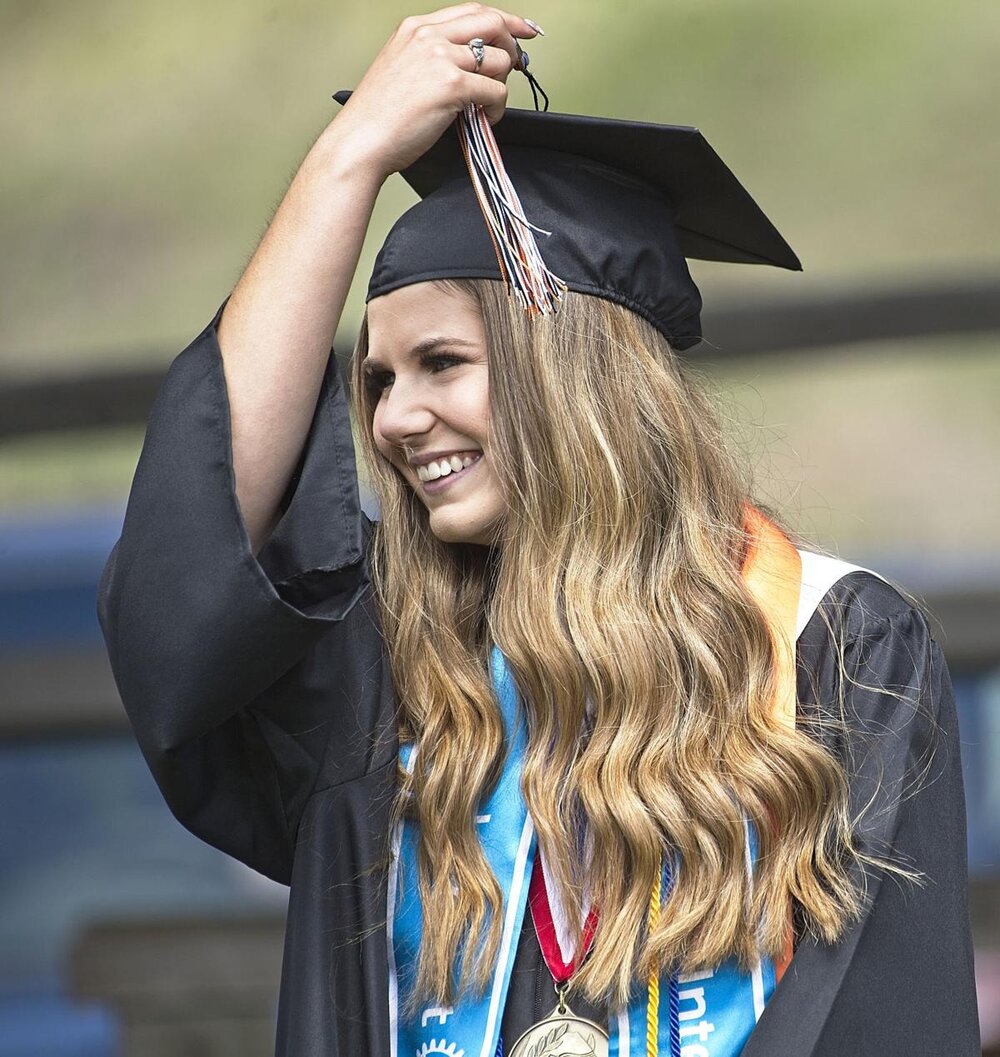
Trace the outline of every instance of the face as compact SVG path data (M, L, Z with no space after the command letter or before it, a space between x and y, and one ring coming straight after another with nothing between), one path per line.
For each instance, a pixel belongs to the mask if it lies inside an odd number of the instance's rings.
M369 350L363 367L376 404L373 422L374 441L380 453L395 466L428 509L430 528L442 541L487 544L505 509L499 483L493 472L487 438L489 424L488 371L484 324L478 306L466 297L426 282L406 286L371 300L368 305Z

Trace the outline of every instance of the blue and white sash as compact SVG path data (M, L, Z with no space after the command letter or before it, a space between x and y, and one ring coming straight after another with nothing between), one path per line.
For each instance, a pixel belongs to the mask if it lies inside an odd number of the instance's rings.
M658 1010L658 1053L675 1057L735 1057L739 1054L776 986L775 964L771 959L763 958L748 973L741 970L735 959L728 960L713 969L680 976L676 983L679 1051L672 1049L672 1029L670 1004L661 1000ZM628 1008L620 1011L615 1019L609 1041L609 1057L647 1057L647 989L643 987L637 990ZM754 828L748 821L745 825L747 870L751 877L757 850L757 840ZM661 995L668 994L669 978L665 973L660 982Z
M388 941L391 1057L427 1057L439 1053L454 1057L494 1057L498 1045L501 1019L526 906L536 846L534 829L521 793L521 772L526 743L526 722L514 682L500 649L492 648L491 675L510 747L500 780L477 818L484 851L504 895L504 920L501 945L492 981L482 998L463 998L457 1007L423 1006L412 1018L405 1013L413 984L423 927L418 885L416 823L408 818L395 833L388 889L387 937ZM677 982L680 1052L673 1057L738 1057L776 985L775 965L764 958L749 972L742 972L734 958L706 971L681 976ZM801 550L802 580L795 632L798 637L824 595L838 579L859 567ZM608 1027L610 1057L646 1057L646 987L638 987L629 1006L611 1017ZM669 1002L660 1002L658 1053L672 1054ZM747 823L746 866L752 879L757 843L753 827ZM567 936L573 932L549 888L556 931ZM414 762L414 746L406 745L401 748L401 760L408 769ZM661 993L667 995L670 981L666 973L661 981Z
M485 855L504 893L504 923L498 961L491 984L483 998L465 998L458 1008L432 1006L423 1008L412 1018L404 1017L420 946L423 925L417 878L417 826L413 820L403 821L394 867L390 874L388 926L389 945L391 1057L425 1057L438 1052L453 1057L493 1057L497 1050L501 1019L526 906L536 844L534 829L521 793L521 766L526 745L526 725L515 686L500 649L494 647L491 656L491 676L511 747L500 780L476 819ZM401 751L404 767L413 765L413 745L406 745Z

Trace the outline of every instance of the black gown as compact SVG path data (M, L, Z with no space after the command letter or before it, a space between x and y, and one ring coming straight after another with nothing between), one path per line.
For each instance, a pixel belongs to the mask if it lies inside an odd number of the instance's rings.
M251 551L234 490L226 388L215 331L218 316L174 362L154 404L121 535L101 578L98 609L117 684L142 751L171 810L191 832L290 889L277 1028L279 1057L388 1057L385 842L397 760L395 691L365 568L372 526L360 508L348 411L339 374L331 360L302 460L285 496L285 515L258 558ZM848 763L854 809L872 801L857 829L861 845L922 870L925 882L916 886L874 873L868 883L870 906L862 921L833 947L800 937L793 960L743 1051L743 1057L971 1057L980 1053L968 914L965 815L954 704L946 665L922 615L875 575L855 571L836 583L820 604L845 636L847 670L862 684L921 691L921 708L873 689L850 689L851 743L833 746ZM507 1045L553 1006L553 990L532 927L523 927L502 1026ZM829 632L817 612L797 642L799 722L806 725L832 697L839 677ZM578 1013L602 1014L575 1001Z

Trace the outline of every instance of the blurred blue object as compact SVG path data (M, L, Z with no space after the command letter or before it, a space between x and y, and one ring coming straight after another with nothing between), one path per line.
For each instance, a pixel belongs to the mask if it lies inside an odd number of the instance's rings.
M79 1004L54 996L37 996L14 999L0 1000L0 1057L118 1057L122 1052L119 1026L113 1013L95 1004Z
M982 672L970 673L954 672L954 684L959 720L968 823L970 872L975 876L1000 877L1000 668Z
M193 837L170 815L133 740L127 734L60 741L44 740L0 743L0 803L18 808L0 812L0 998L23 993L57 993L65 987L67 959L75 936L91 922L198 912L224 913L284 909L287 891Z
M38 647L55 642L99 645L102 641L95 607L96 587L100 572L121 530L123 511L120 507L93 507L59 510L0 520L0 649Z

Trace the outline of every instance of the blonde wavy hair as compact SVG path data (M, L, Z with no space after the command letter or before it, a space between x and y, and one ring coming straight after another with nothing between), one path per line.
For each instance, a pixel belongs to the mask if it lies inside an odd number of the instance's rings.
M568 292L557 316L530 320L494 280L460 280L439 285L472 298L484 316L489 367L490 454L508 506L493 548L441 542L430 532L425 505L372 443L372 417L378 394L366 391L361 367L369 345L364 321L352 364L353 400L361 446L381 508L372 555L373 582L400 705L400 736L418 744L414 773L401 772L396 817L412 812L419 824L419 888L426 922L414 997L450 1003L465 987L481 992L488 983L502 930L502 894L481 849L474 822L478 806L499 777L505 755L503 725L488 675L491 643L503 650L527 710L529 738L523 769L523 793L569 920L580 920L584 888L602 912L594 946L572 982L591 1002L620 1005L653 967L706 968L734 955L747 967L763 953L777 958L786 946L790 897L805 929L830 943L860 914L862 897L848 876L860 856L853 844L844 766L811 735L783 728L771 714L776 656L767 624L741 578L749 484L728 453L713 406L659 332L631 310L596 297ZM650 892L668 849L682 862L669 903L652 932L646 927ZM760 847L752 886L745 862L745 816L756 826ZM581 837L590 850L587 879L582 876Z

